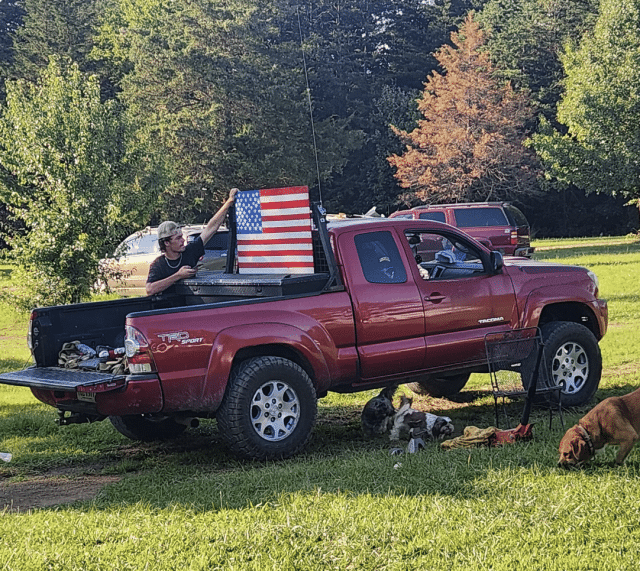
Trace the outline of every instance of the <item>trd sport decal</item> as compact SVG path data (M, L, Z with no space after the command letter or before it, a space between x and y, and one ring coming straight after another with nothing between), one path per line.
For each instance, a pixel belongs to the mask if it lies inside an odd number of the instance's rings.
M191 338L189 332L183 331L179 331L179 332L161 333L157 335L164 343L170 344L174 342L182 345L199 343L203 341L203 337L197 337Z

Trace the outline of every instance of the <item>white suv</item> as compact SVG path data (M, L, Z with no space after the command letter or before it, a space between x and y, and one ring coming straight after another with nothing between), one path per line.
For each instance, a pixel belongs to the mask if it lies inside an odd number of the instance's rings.
M112 257L101 260L101 265L108 277L107 282L108 289L128 296L146 295L145 289L146 281L150 264L160 255L157 234L157 227L148 227L132 234L119 244ZM205 246L205 254L201 260L203 270L224 271L226 263L229 235L229 231L223 226L209 241ZM189 225L182 228L186 242L191 242L199 236L205 225Z

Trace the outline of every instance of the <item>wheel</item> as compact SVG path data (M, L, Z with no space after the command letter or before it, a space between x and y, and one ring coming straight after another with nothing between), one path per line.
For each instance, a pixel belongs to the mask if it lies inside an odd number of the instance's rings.
M469 379L471 373L462 373L460 374L438 378L428 377L422 381L408 383L407 386L413 393L420 395L428 395L434 397L447 397L455 395L465 386Z
M599 385L602 367L602 359L600 350L597 340L591 331L583 325L572 322L552 322L541 327L541 333L544 346L544 355L539 367L546 367L551 382L562 387L561 392L561 402L563 406L570 407L585 405L592 399ZM523 363L522 373L523 383L528 388L533 374L533 362Z
M301 451L308 441L316 419L317 403L315 389L308 375L299 365L281 357L260 357L244 361L232 374L221 405L216 415L220 432L232 452L245 459L272 460L287 458Z
M114 427L123 435L133 440L144 441L148 441L165 440L177 437L187 428L186 424L177 423L173 418L164 416L158 417L139 415L128 415L126 416L110 416L109 419Z

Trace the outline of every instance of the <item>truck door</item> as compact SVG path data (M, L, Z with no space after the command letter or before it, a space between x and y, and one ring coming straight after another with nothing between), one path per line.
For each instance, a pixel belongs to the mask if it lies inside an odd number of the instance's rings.
M366 379L419 370L423 367L425 356L425 328L423 306L420 292L408 271L399 250L403 247L398 235L387 230L340 235L340 248L344 260L351 260L344 267L354 308L357 348L361 366L361 376Z
M484 340L485 334L516 328L518 321L517 304L511 281L506 274L491 274L479 248L457 234L434 231L425 232L405 231L407 242L404 246L417 262L410 268L418 287L424 307L426 352L425 369L443 369L455 365L486 362Z

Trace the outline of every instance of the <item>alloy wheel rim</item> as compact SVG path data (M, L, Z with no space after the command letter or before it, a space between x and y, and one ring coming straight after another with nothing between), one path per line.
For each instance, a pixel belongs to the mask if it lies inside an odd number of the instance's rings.
M589 360L585 349L580 345L574 342L567 342L560 346L553 357L551 367L551 371L554 383L562 387L562 394L574 394L578 392L583 388L587 381L589 373Z
M280 441L290 436L295 429L300 419L301 403L296 393L285 381L273 380L262 385L254 394L250 407L251 422L255 431L262 439L272 442Z

